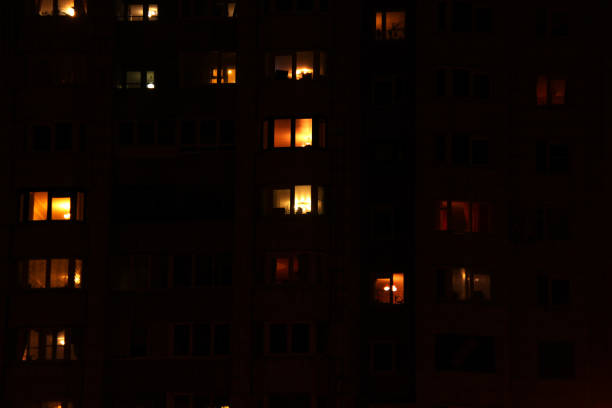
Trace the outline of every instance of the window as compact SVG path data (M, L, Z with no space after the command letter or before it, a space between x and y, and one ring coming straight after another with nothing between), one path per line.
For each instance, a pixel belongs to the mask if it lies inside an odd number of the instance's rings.
M563 341L547 341L538 343L538 365L539 377L543 379L571 379L575 378L574 346L571 342Z
M24 343L23 352L21 356L21 361L56 360L76 360L78 357L78 331L74 329L26 329L24 336Z
M231 119L215 120L217 119L205 119L201 120L189 119L185 119L180 122L180 145L181 151L193 151L230 148L235 144L236 130L236 125L235 120Z
M376 278L374 284L374 300L376 303L393 304L404 304L404 273L393 273L384 278Z
M558 10L536 9L536 35L539 37L545 37L549 36L554 37L564 37L569 35L569 12L562 10Z
M215 16L222 17L231 18L236 17L236 1L220 0L213 0L213 13Z
M489 162L489 144L487 139L465 133L455 133L451 134L443 134L435 135L435 161L439 164L446 164L454 166L486 166Z
M296 51L298 52L276 53L272 53L268 55L268 67L267 71L270 78L277 80L288 80L292 79L299 80L305 80L320 79L326 77L327 73L326 60L327 62L326 53L321 51Z
M439 2L437 12L438 29L440 32L449 31L460 33L467 33L471 32L480 33L489 33L493 32L493 11L490 7L482 6L478 2L458 1L455 0L451 1L445 0Z
M151 120L129 121L122 121L117 124L117 141L119 145L124 146L136 145L141 146L172 146L176 145L176 140L175 136L176 130L176 121L173 119L161 119L157 120L149 119Z
M65 401L45 401L38 404L33 405L33 408L74 408L74 406L73 402L63 400Z
M545 209L537 209L535 216L535 238L539 240L547 239L552 240L565 240L569 239L571 235L570 226L570 218L568 213L566 210L558 208L547 208Z
M440 269L437 273L438 287L438 299L441 301L491 301L491 276L487 273L479 272L475 272L470 268L459 267L455 268Z
M232 257L228 254L218 254L215 256L201 254L203 255L175 255L173 258L173 269L172 273L173 279L173 287L180 288L180 287L219 286L223 286L231 284L232 264Z
M440 371L459 371L470 372L491 373L495 373L495 342L493 337L481 336L471 336L451 334L442 334L435 337L435 359L436 369Z
M87 0L38 0L34 1L36 14L40 16L53 16L76 17L86 15L87 11Z
M120 77L116 83L116 88L121 89L147 89L152 90L156 88L156 84L155 71L151 70L129 70L121 73Z
M284 118L263 120L263 150L283 148L307 148L314 147L324 148L326 144L326 120L322 118Z
M86 131L84 123L79 126L70 122L60 122L53 124L39 124L33 125L30 129L30 135L28 143L28 150L34 152L65 152L74 151L77 146L83 151L85 147L85 133Z
M324 215L324 205L325 199L323 186L315 187L308 185L296 185L285 188L275 188L268 190L270 194L266 193L266 203L264 209L268 215L305 215L309 214L320 215ZM313 208L312 202L317 202L317 206Z
M559 77L550 77L547 75L540 75L537 77L536 94L536 102L538 106L563 105L566 103L566 84L567 80Z
M409 345L403 342L389 341L376 341L370 344L370 369L375 373L383 374L385 373L400 372L408 369L410 365L408 352L409 350Z
M181 56L182 66L181 86L185 88L209 86L211 84L232 84L237 83L236 52L224 52L215 51L206 53L186 53Z
M481 202L457 201L437 201L436 220L436 230L441 231L450 231L455 233L478 232L482 232L486 233L491 232L491 207L489 203Z
M565 173L569 172L570 166L570 155L568 144L549 143L541 140L536 142L536 171L540 173L547 173L551 174L558 173Z
M179 393L172 395L171 400L174 403L168 408L230 408L229 398L225 397L213 397L205 395L191 393L187 394L185 393L177 394Z
M228 355L230 351L230 326L226 324L190 323L174 324L173 337L173 356L200 356L223 355Z
M40 191L34 191L20 194L21 210L20 220L35 221L35 222L46 221L58 221L62 222L75 221L83 221L84 217L84 193L80 192Z
M539 275L537 278L537 302L539 306L547 307L548 306L566 306L570 304L571 297L570 294L570 281L566 279L558 279L543 275Z
M325 266L325 258L323 254L319 253L302 253L286 252L282 253L267 254L263 260L262 258L261 266L258 270L257 282L260 284L267 284L280 285L293 284L297 285L313 283L323 283L327 277L324 276Z
M144 357L149 355L149 329L140 323L136 324L133 324L130 331L130 357Z
M53 258L51 259L31 259L19 261L18 265L21 284L22 287L30 289L61 288L82 288L83 261L81 259L67 258Z
M142 21L157 21L159 17L159 9L157 1L153 3L134 0L134 2L127 0L126 1L120 0L116 0L117 19L120 21L127 21L131 22Z
M452 69L442 68L437 70L435 74L436 96L440 97L451 96L458 98L488 99L491 95L491 85L489 75L484 73L465 68L454 68Z
M401 40L405 39L405 11L377 11L375 17L376 40Z
M270 323L268 326L268 353L273 354L284 354L288 353L299 354L307 354L311 352L311 324L307 323L296 323L292 324L278 323Z

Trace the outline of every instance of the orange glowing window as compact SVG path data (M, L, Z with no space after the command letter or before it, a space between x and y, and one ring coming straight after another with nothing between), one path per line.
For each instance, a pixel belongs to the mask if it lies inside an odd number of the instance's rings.
M376 12L375 19L376 39L381 40L400 40L405 38L405 11L379 11L381 12Z
M541 106L548 105L561 105L565 104L566 92L566 79L551 79L546 75L539 75L537 79L536 92L536 97L537 105Z
M267 61L267 76L276 80L310 80L325 77L327 68L326 65L326 52L309 50L307 51L298 51L279 54L269 54Z
M206 64L209 74L209 78L208 82L211 84L233 84L237 82L236 53L234 52L211 52L206 57Z
M27 204L23 194L21 200L23 208L27 209L27 221L70 221L74 219L78 221L82 221L84 216L84 194L81 192L66 194L56 194L45 191L27 193ZM49 215L49 209L51 210Z
M143 4L129 4L127 8L128 10L128 21L142 21L144 18L144 8Z
M477 232L491 232L491 204L484 202L454 201L448 201L445 200L436 202L437 208L435 229L439 231L451 231L456 233Z
M304 51L302 52L297 52L296 78L298 80L309 79L313 79L314 69L314 53L311 51Z
M448 201L438 201L437 204L436 228L436 230L441 231L448 231Z
M30 204L29 211L29 215L28 219L32 221L38 221L47 220L48 214L48 192L32 192L29 194Z
M322 216L325 206L324 190L320 185L314 188L310 185L297 185L290 188L276 189L272 189L272 200L271 205L272 209L266 212L271 215L305 215L315 213ZM312 202L318 203L314 209Z
M275 274L274 279L276 283L280 283L285 282L289 280L289 272L290 258L276 258L275 267Z
M50 288L63 288L68 286L69 264L69 259L51 259L50 280Z
M306 147L312 145L312 137L313 133L312 125L313 121L311 117L307 119L296 119L295 138L295 147Z
M291 119L275 119L274 122L274 148L285 147L291 147Z
M22 361L47 360L76 360L77 356L74 340L74 335L72 335L71 330L62 329L58 330L48 329L28 329L26 332L26 340L24 350L21 356Z
M457 201L452 201L451 203L450 226L452 231L460 233L470 231L470 209L469 202Z
M276 55L274 62L274 78L278 80L287 79L292 79L293 67L293 59L292 55Z
M77 15L75 7L75 0L40 0L36 2L36 13L41 16L50 16L54 15L70 17L74 17ZM86 3L82 0L82 5L81 11L84 12L85 10Z
M400 273L393 273L390 278L380 278L375 280L374 287L374 299L376 303L397 304L404 304L404 274Z
M19 262L19 268L22 286L29 289L62 288L81 288L83 264L81 259L56 258L50 259L31 259Z
M51 220L70 220L71 216L71 197L52 197L51 202Z
M29 260L27 263L27 287L32 288L46 288L47 261L43 259L44 260Z

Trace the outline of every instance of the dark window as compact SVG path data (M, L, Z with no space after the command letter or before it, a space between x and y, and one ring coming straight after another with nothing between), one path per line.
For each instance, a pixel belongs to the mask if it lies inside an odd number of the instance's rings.
M551 282L551 304L555 306L564 305L568 305L570 302L570 284L569 280L553 279Z
M61 123L56 125L55 145L55 149L59 151L64 151L72 149L73 133L72 128L72 124L68 123Z
M542 173L546 172L547 168L547 146L546 142L542 141L536 141L536 171Z
M548 238L552 240L565 240L570 238L570 233L569 218L568 214L564 211L559 209L547 209L547 216Z
M446 96L446 70L442 69L436 71L436 96L441 97Z
M196 145L196 126L195 121L190 120L182 121L181 128L181 144L190 145Z
M192 255L178 255L174 257L174 266L173 277L174 287L188 287L192 285Z
M37 151L51 151L51 128L48 126L33 126L32 131L32 150Z
M233 145L235 142L235 122L232 120L222 120L220 123L220 145Z
M393 343L376 343L372 345L372 367L374 371L391 371L393 368Z
M569 17L567 12L551 12L551 35L556 36L567 36L569 33Z
M469 160L469 135L465 134L454 134L452 137L451 154L452 164L454 165L463 166L468 164Z
M198 255L196 259L196 263L195 286L205 286L213 284L213 260L212 256L208 255Z
M296 7L297 11L312 11L314 8L314 0L297 0L297 2Z
M224 324L222 325L216 325L214 335L214 355L228 355L230 351L230 329L229 325Z
M190 325L186 324L180 325L175 325L174 330L174 355L180 356L184 356L189 354L190 350L190 333L191 329Z
M472 140L472 165L488 165L488 150L489 148L487 140Z
M447 13L447 6L446 1L442 1L438 3L437 17L438 25L438 29L441 33L442 32L446 31L447 21L446 15Z
M473 79L474 77L474 95L476 98L485 99L489 98L490 94L490 88L489 79L488 75L484 74L474 74Z
M557 341L553 342L541 342L538 346L539 375L541 378L554 379L570 379L575 377L574 356L574 347L572 343L563 341Z
M271 353L283 353L287 352L287 346L288 342L287 335L287 324L271 324L269 327L269 342L270 340L269 348Z
M435 350L435 355L436 369L442 371L459 371L474 372L491 373L495 372L495 345L493 337L476 336L450 335L436 335Z
M133 357L143 357L147 355L147 347L148 329L144 327L140 326L133 326L131 331L130 344L130 355Z
M452 28L454 32L468 32L472 31L472 5L468 3L460 2L454 2L453 6L452 21Z
M549 146L550 158L550 172L565 172L569 171L569 147L566 145L554 144Z
M292 327L292 353L309 353L310 337L310 326L307 324L294 324Z
M211 119L201 121L200 134L200 140L202 145L216 146L217 142L216 138L217 128L216 121Z
M155 141L155 137L154 133L155 129L154 123L151 121L139 121L139 132L138 143L145 145L152 145Z
M547 14L545 9L537 9L536 12L536 35L538 36L542 36L542 37L546 35L547 19Z
M130 145L134 143L134 124L131 122L122 122L119 126L119 145Z
M440 134L435 136L435 161L441 163L446 163L447 159L447 154L446 150L447 142L446 143L447 136L444 134Z
M393 103L393 84L392 80L379 79L374 81L373 94L373 105L389 105Z
M211 348L211 330L210 325L206 324L195 324L193 327L193 355L200 356L206 356L210 354Z
M477 8L475 11L475 31L482 33L491 33L493 30L493 14L491 9L487 8Z
M468 97L470 93L470 73L468 70L458 69L453 69L453 95L456 97Z
M231 285L232 281L232 277L233 267L232 268L233 259L232 255L228 253L221 253L223 254L218 254L215 260L215 284L220 285Z
M170 119L167 119L158 121L158 144L163 145L175 145L175 132L176 122Z
M150 285L152 289L164 289L168 287L168 280L169 260L169 256L153 256L151 264L151 272Z

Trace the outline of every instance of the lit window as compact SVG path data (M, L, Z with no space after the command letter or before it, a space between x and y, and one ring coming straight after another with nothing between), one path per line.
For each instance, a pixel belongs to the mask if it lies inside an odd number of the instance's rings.
M208 69L208 83L213 84L233 84L237 82L236 56L236 52L211 52L206 56L204 69Z
M438 277L439 299L445 301L465 301L470 300L491 301L491 279L489 274L476 272L462 267L463 268L454 268L439 270Z
M271 194L272 198L271 209L271 213L275 215L287 215L291 214L300 215L304 215L313 213L312 204L313 199L318 202L316 215L323 215L319 211L324 209L324 191L323 187L319 187L313 190L311 185L297 185L290 188L276 189L272 189ZM319 204L319 195L322 197Z
M552 105L561 105L565 104L566 92L566 79L549 79L549 77L545 75L539 75L537 79L536 92L536 97L537 105L541 106Z
M44 191L37 191L21 195L22 209L27 210L27 221L70 221L74 220L79 221L83 221L84 203L84 193L80 192L74 193L60 193Z
M379 278L375 280L374 289L374 299L376 303L397 304L404 304L404 274L400 273L394 273L388 278Z
M57 258L51 259L31 259L19 262L19 267L22 286L31 289L54 288L81 288L83 263L81 259Z
M155 89L156 85L155 71L149 70L143 70L141 71L125 71L120 77L117 83L116 82L116 87L120 89L124 88L129 89L140 89L138 88Z
M375 24L376 22L376 39L381 40L397 40L405 38L405 11L381 11L376 13Z
M299 118L291 119L288 118L284 119L277 119L265 120L263 124L263 146L264 150L270 148L289 148L293 147L302 148L308 148L314 146L322 148L325 147L326 139L326 123L324 119L320 118Z
M436 208L435 229L439 231L449 231L457 233L474 232L491 232L491 217L490 204L482 202L456 201L444 201L436 201Z
M215 16L231 18L236 17L236 1L218 0L214 0L214 14Z
M117 19L133 22L138 21L154 21L158 20L159 12L159 8L157 3L140 2L134 3L128 1L124 2L120 1L117 5Z
M58 16L73 17L86 14L87 8L87 0L39 0L35 2L36 14L42 16Z
M74 406L72 402L68 401L46 401L41 403L41 408L73 408Z
M74 330L58 329L60 330L46 329L29 329L25 331L24 342L24 350L21 356L21 361L50 360L77 360L77 332Z
M298 51L295 52L279 54L270 54L271 62L273 69L268 75L272 78L278 80L296 79L297 80L309 80L323 78L326 74L326 53L315 51Z

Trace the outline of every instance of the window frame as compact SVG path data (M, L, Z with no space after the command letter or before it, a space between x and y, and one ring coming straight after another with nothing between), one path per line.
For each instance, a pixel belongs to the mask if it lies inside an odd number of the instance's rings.
M469 67L459 66L439 66L434 69L434 94L436 99L453 98L458 100L481 101L488 101L494 98L495 93L494 91L492 75L486 71ZM460 71L467 72L468 78L468 90L467 95L456 95L455 73ZM476 84L476 79L478 76L487 78L488 91L487 95L478 95ZM443 83L440 82L443 78Z
M38 224L51 223L82 223L86 222L86 193L84 189L72 189L68 190L60 189L28 189L19 191L19 223L26 223ZM47 215L45 220L29 220L30 193L47 192ZM70 219L64 220L52 220L52 198L63 198L70 197ZM78 217L79 210L81 214L80 220Z
M329 206L327 197L322 200L323 212L319 213L318 205L319 201L319 190L322 189L324 197L328 195L328 190L325 186L318 184L293 184L289 185L277 185L263 189L264 199L264 203L263 214L266 216L281 217L285 217L289 216L293 217L298 216L318 216L327 215ZM311 210L309 213L301 214L295 214L295 186L310 186L311 190ZM290 190L290 206L289 213L285 213L281 214L272 207L273 203L273 192L279 190Z
M375 305L381 305L381 307L397 307L400 305L406 305L406 272L390 271L383 272L377 273L373 276L373 288L372 303ZM381 302L377 301L377 295L376 284L379 279L389 280L388 286L391 290L388 290L389 294L389 302ZM395 292L391 289L395 286L393 281L394 275L402 275L402 280L403 290L401 295L401 301L396 301L394 293ZM384 306L389 305L391 306Z
M263 151L273 151L309 149L327 149L328 137L328 123L327 118L319 115L311 115L309 116L302 115L286 117L277 116L264 118L261 129L261 142L260 146ZM274 122L277 120L291 120L291 142L289 147L274 147ZM300 119L312 119L312 144L301 147L296 145L296 121Z
M482 303L487 304L492 302L494 298L494 286L491 272L487 270L483 271L482 268L469 266L441 266L436 269L437 302L441 304L452 303ZM465 299L455 298L452 286L449 288L446 287L446 282L453 277L449 275L456 269L462 270L466 274L464 285ZM489 297L488 299L483 295L480 299L474 288L474 283L478 275L485 275L489 277Z
M69 327L58 328L56 327L27 327L22 330L22 349L18 350L19 353L18 358L21 363L44 362L76 361L80 359L81 351L78 342L79 335L76 334L77 328ZM32 352L30 345L30 337L32 331L36 331L38 336L38 345L37 350L39 356L35 359L31 358ZM64 332L64 341L63 358L56 358L58 347L57 339L60 332ZM50 346L45 345L45 337L52 334L52 342L51 346L52 350L50 359L46 358L46 348Z
M458 200L448 199L450 200L436 200L435 203L434 231L441 233L449 233L458 235L471 234L475 233L480 234L490 234L494 232L493 223L493 203L489 201L463 200L456 199ZM466 222L468 229L467 231L454 231L453 227L452 204L453 202L462 203L467 203L469 210L468 212L469 216ZM488 208L487 231L473 231L474 221L474 204L480 205L485 204ZM440 225L441 223L441 209L446 208L446 228L442 229ZM442 207L442 203L445 203L445 207Z
M23 290L31 291L54 290L58 290L62 291L69 290L84 290L86 281L84 277L85 263L82 257L70 257L72 256L60 257L55 256L53 257L34 257L22 258L17 261L18 271L19 287ZM51 287L50 283L51 275L51 260L68 259L68 277L67 286L63 287ZM45 286L40 288L28 287L29 273L28 265L29 261L41 261L45 260ZM77 261L80 261L81 265L80 286L75 288L75 277Z
M190 359L194 358L201 359L208 359L229 358L232 354L232 325L228 322L221 321L199 322L190 321L188 322L175 322L169 325L170 333L169 337L171 341L169 343L169 357L176 359ZM204 325L208 326L210 330L209 347L208 354L194 354L194 326ZM175 335L176 326L189 326L189 349L188 353L179 355L175 354L175 346L176 342ZM229 336L228 353L224 354L216 353L216 331L219 326L227 326Z
M378 9L374 11L374 37L376 41L388 41L392 42L401 41L405 41L407 36L406 9L389 8L391 9ZM387 14L390 13L398 13L396 12L403 13L403 29L399 38L393 38L393 34L389 34L393 32L393 31L387 29ZM376 26L379 12L381 15L381 30L378 30Z
M140 69L122 68L119 73L119 77L115 83L115 89L123 91L127 90L129 91L140 90L144 90L148 92L154 92L158 87L158 72L155 68L145 69ZM128 86L127 75L131 72L136 72L140 73L140 86L136 87ZM154 79L153 83L153 87L149 87L147 81L147 74L150 72L154 73L153 74Z
M438 0L435 9L435 26L438 33L470 34L485 35L491 35L495 33L495 8L489 4L480 0L461 1L463 3L468 3L471 7L471 19L470 30L466 31L458 31L454 29L454 5L458 2L455 0ZM477 10L484 10L491 10L491 27L490 31L486 31L478 30Z
M325 256L322 252L308 251L289 251L285 252L269 252L265 254L263 261L263 279L260 279L261 283L270 286L279 286L283 287L290 286L301 286L312 285L324 282L324 272L326 269L326 263ZM282 258L289 259L289 279L285 281L277 281L275 277L276 273L276 260ZM307 257L306 265L302 265L304 257ZM295 265L296 261L298 266L298 272L295 271Z
M535 105L537 109L559 109L565 106L568 106L568 96L571 96L569 85L569 75L559 74L540 73L536 75L535 82L536 93L535 94ZM553 81L564 81L564 86L563 103L553 103L552 89L551 85ZM540 78L544 78L546 82L546 99L545 103L539 103L538 88Z
M147 0L117 0L115 5L116 21L130 23L147 23L159 21L160 11L160 3L163 3L163 0L155 0L151 1ZM127 13L130 5L142 5L143 11L142 19L130 19L131 16ZM153 5L157 6L157 14L154 15L155 19L149 16L149 7Z
M308 321L303 321L299 320L290 322L284 321L268 321L264 323L264 356L269 357L298 356L310 356L316 354L317 326L315 323ZM304 352L294 352L294 346L293 333L295 325L304 325L308 326L308 351ZM271 332L271 327L274 325L281 325L285 326L286 346L286 350L283 352L276 352L271 350L271 341L272 337Z
M48 153L54 153L58 154L80 152L84 151L85 147L85 140L84 140L86 131L85 124L81 122L77 122L68 120L64 121L45 122L38 122L28 125L26 145L26 151L29 153L41 154ZM34 129L37 127L45 127L49 129L49 149L34 149ZM58 125L67 125L67 124L71 125L71 147L68 149L58 149Z
M326 80L328 77L328 63L329 59L326 51L318 49L304 50L306 49L294 50L285 51L281 50L270 51L266 53L266 79L274 81L317 81ZM313 52L313 70L311 79L304 78L297 80L297 57L300 52ZM276 71L276 57L290 56L292 65L291 78L277 78ZM320 74L322 70L325 74Z
M484 168L491 166L490 153L491 149L490 144L490 140L487 136L468 132L443 132L433 134L434 142L434 160L435 164L444 166L455 167ZM468 155L466 164L456 163L453 158L453 146L457 136L462 136L466 136L467 140ZM480 142L487 142L487 163L474 163L474 144ZM443 147L443 153L440 147Z
M34 12L36 17L40 17L44 18L55 17L69 19L81 18L87 16L87 0L74 0L72 9L74 10L74 15L66 14L60 14L59 5L59 0L51 0L53 4L53 12L49 15L44 15L39 13L41 12L36 10L36 2L34 2Z

